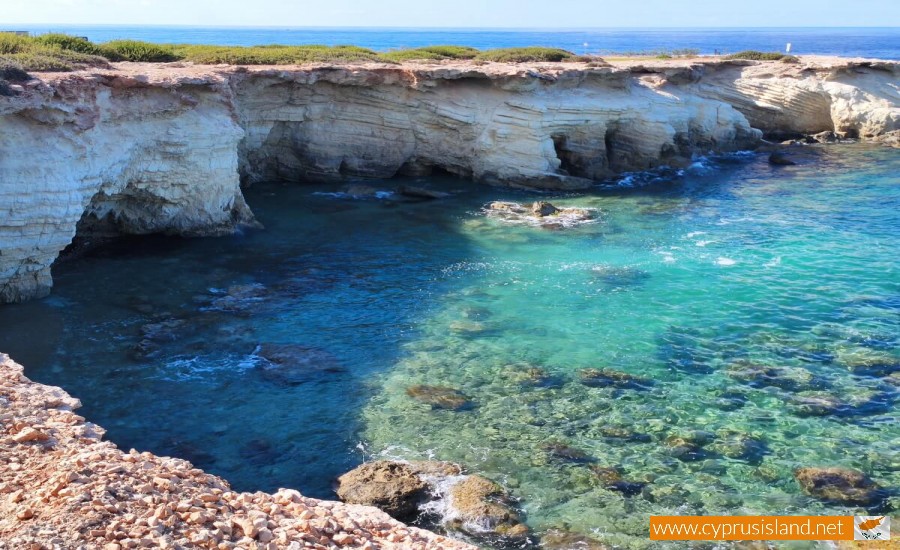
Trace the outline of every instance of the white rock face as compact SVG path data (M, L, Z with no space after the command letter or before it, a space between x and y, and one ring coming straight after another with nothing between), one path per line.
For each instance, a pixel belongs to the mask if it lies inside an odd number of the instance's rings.
M828 130L871 139L900 129L896 63L809 59L797 65L774 62L662 62L593 68L580 64L469 64L222 68L176 65L119 64L113 70L45 76L14 97L0 97L0 302L20 301L48 294L51 285L50 266L80 228L85 232L100 224L126 234L220 235L255 222L241 195L240 180L332 181L346 176L387 178L399 174L425 174L437 169L488 183L524 187L579 189L614 173L684 163L694 154L753 148L764 133L813 133Z

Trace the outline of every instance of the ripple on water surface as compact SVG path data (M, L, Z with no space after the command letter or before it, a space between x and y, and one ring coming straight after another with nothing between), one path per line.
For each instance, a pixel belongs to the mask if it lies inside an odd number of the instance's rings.
M386 192L369 200L334 194L326 187L265 185L248 190L248 199L268 230L232 238L184 241L144 239L58 266L52 299L0 309L0 349L10 350L38 380L62 385L84 401L87 416L110 429L109 437L122 445L183 456L249 490L293 486L316 496L329 496L332 478L370 455L453 460L504 483L520 501L535 531L562 530L626 547L646 547L649 514L842 514L856 509L804 496L792 475L801 466L842 466L860 469L891 490L900 487L898 400L900 353L900 191L895 178L900 162L896 151L845 146L814 148L814 163L780 170L755 157L711 161L673 178L645 178L645 187L607 188L581 196L539 196L555 205L591 209L591 224L512 224L481 209L492 200L533 201L535 196L436 178L415 183L458 193L440 201L411 201ZM397 184L379 181L375 187L387 192Z

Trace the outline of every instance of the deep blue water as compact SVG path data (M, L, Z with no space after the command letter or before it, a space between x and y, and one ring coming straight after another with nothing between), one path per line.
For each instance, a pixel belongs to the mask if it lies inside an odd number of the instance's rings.
M85 36L96 42L122 38L129 38L161 43L197 43L227 45L298 44L357 45L380 51L440 44L460 44L483 49L505 47L536 46L561 47L580 54L585 53L637 52L683 48L699 49L702 54L729 53L750 49L781 52L790 41L793 53L868 57L900 60L900 28L840 28L632 29L602 29L557 30L537 29L515 30L489 29L326 28L233 28L158 26L110 26L20 25L15 28L35 33L62 32Z

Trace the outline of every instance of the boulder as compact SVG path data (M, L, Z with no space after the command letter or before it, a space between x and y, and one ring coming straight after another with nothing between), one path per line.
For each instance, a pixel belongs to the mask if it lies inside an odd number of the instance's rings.
M816 467L803 467L794 471L794 476L804 493L813 497L827 502L846 505L854 505L871 506L880 504L886 496L884 490L864 473L854 469L835 467L820 468Z
M785 153L778 151L771 153L768 159L769 164L779 166L785 166L796 165L796 163L788 157Z
M471 407L472 403L468 397L458 390L449 387L428 385L417 385L409 387L406 391L407 395L423 403L430 405L433 409L460 410L466 409Z
M542 217L558 214L560 210L550 203L545 201L537 201L532 204L531 211L535 216Z
M607 368L598 369L592 368L580 371L579 375L581 383L589 387L612 387L622 389L648 390L654 385L652 380Z
M822 132L817 133L810 136L809 137L819 143L834 143L839 139L835 132L826 130Z
M410 521L418 515L418 506L429 498L429 487L408 464L389 461L377 461L363 464L338 478L336 493L341 500L347 503L374 506L401 521Z
M466 533L483 537L487 534L503 539L525 539L529 532L517 510L512 506L512 501L502 486L486 478L476 475L471 475L452 486L449 493L450 503L453 515L450 526Z
M254 353L263 360L257 368L264 379L280 385L293 386L341 373L345 370L336 357L324 350L317 348L294 344L261 343L257 348Z

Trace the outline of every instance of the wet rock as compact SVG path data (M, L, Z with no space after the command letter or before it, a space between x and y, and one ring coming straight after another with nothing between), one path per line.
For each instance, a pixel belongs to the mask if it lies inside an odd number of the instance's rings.
M442 199L452 196L450 193L436 191L418 187L410 186L402 186L397 189L398 194L408 197L413 198L429 200Z
M719 434L716 440L709 445L709 450L715 453L729 458L747 461L752 464L758 464L768 452L768 448L764 441L744 433L730 430Z
M801 391L823 386L823 382L806 369L795 367L785 367L759 364L746 361L739 361L727 367L726 374L730 377L740 381L752 387L760 388L767 387L774 387L792 392Z
M607 368L597 369L583 369L579 373L580 382L589 387L611 387L623 389L644 390L648 390L654 385L652 380Z
M612 491L619 492L628 497L637 495L641 493L647 484L643 482L623 480L621 468L609 467L595 465L590 468L604 488Z
M502 539L525 539L529 532L517 510L513 507L511 498L501 485L478 475L471 475L454 485L450 490L449 497L454 516L450 523L451 527L475 536L484 537L486 532Z
M558 385L558 380L542 368L526 364L508 365L504 370L504 376L512 382L523 386L536 387L549 387Z
M796 165L796 162L792 161L784 152L776 151L771 153L768 159L769 164L779 166L785 166Z
M729 411L736 410L743 407L747 401L747 396L742 392L728 389L714 391L715 400L714 401L714 406L719 409L725 411Z
M637 432L628 428L609 426L604 426L599 429L600 435L605 438L630 442L642 443L651 441L652 437L648 434Z
M884 490L864 473L854 469L835 467L826 468L810 467L803 467L794 471L794 476L804 493L821 500L837 504L871 506L881 504L886 496Z
M407 395L423 403L430 405L434 409L442 409L458 411L471 408L473 405L469 398L457 389L443 386L423 385L410 386L406 391Z
M838 141L839 137L832 131L826 131L828 130L808 136L818 143L833 143Z
M594 459L581 450L570 446L561 442L548 442L542 445L542 449L551 457L557 459L568 462L581 463L593 462Z
M263 343L259 345L255 351L255 355L263 359L257 369L265 380L281 385L295 386L319 379L326 378L346 371L335 356L322 349L294 344Z
M647 487L643 494L645 498L650 502L659 504L666 507L676 508L684 506L689 500L691 493L682 487L674 486L667 486L663 485L659 486L654 484Z
M339 477L336 493L343 502L377 507L398 520L407 521L414 519L418 514L418 506L429 498L428 484L420 478L410 466L404 463L387 461L378 461L364 464Z
M540 547L546 550L610 550L610 547L595 539L582 534L560 529L551 529L544 533L540 539Z
M628 266L616 266L603 265L591 267L591 274L598 280L608 286L618 288L638 286L651 277L650 274L643 270Z
M444 461L412 461L405 464L415 473L420 476L442 478L457 476L462 474L462 468L457 464Z
M531 211L535 216L542 217L558 214L560 210L550 203L543 201L537 201L532 204Z
M181 338L180 332L188 323L182 319L167 319L163 321L143 325L140 330L143 338L155 342L174 342Z

